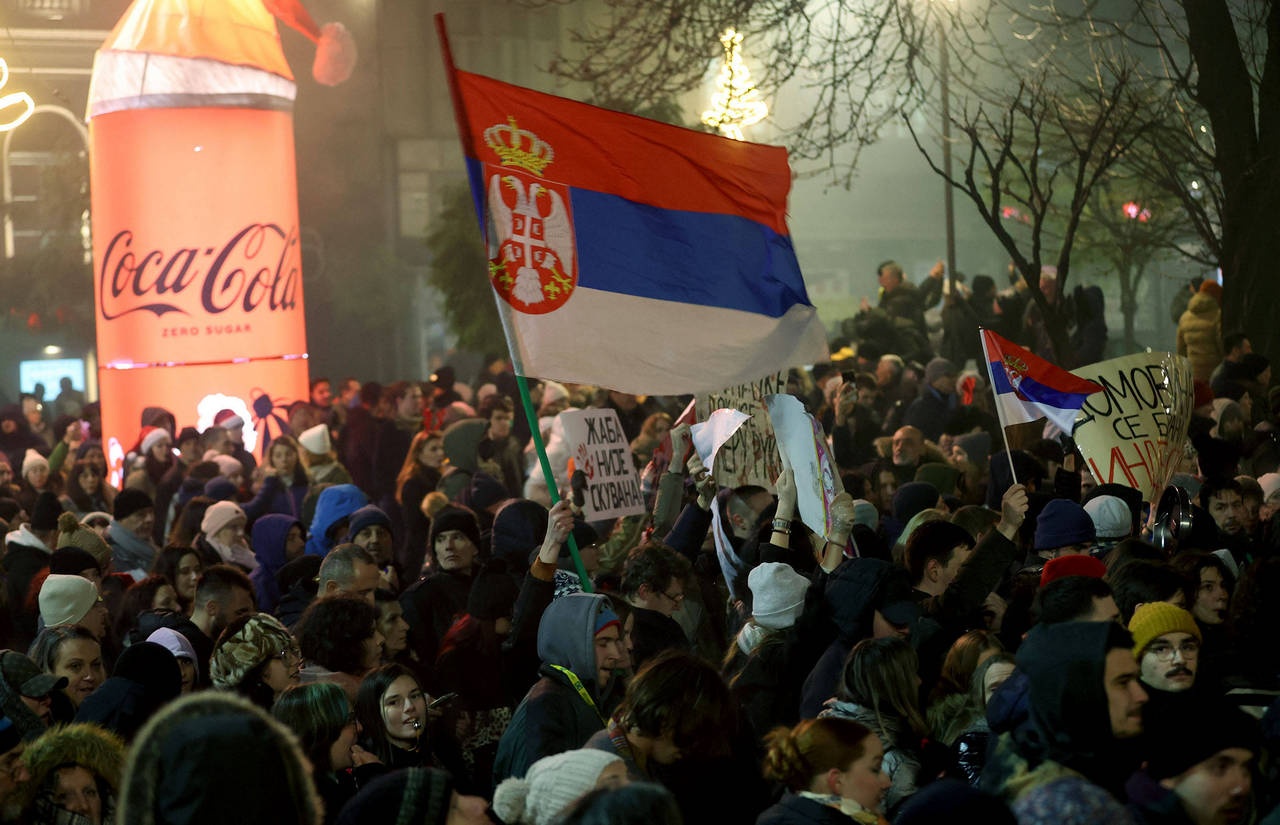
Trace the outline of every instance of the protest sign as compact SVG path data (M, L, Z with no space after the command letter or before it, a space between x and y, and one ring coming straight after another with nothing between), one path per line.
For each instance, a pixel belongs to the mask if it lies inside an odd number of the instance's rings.
M564 439L574 460L575 469L583 472L588 480L583 505L584 514L587 522L645 513L644 501L629 444L615 410L610 409L565 410L558 416L563 425Z
M781 458L785 466L793 470L797 494L797 506L801 520L812 530L826 536L833 532L830 504L841 491L822 427L814 417L805 411L803 403L791 395L776 394L766 398L766 407L769 413Z
M1097 382L1104 390L1090 396L1076 419L1075 441L1098 483L1117 483L1142 491L1144 501L1155 503L1176 470L1185 449L1189 419L1193 406L1193 377L1188 360L1165 351L1129 355L1073 370L1075 375Z
M757 485L773 491L775 480L782 470L782 462L777 449L776 440L763 399L767 396L786 392L787 374L785 370L748 384L739 385L717 392L695 396L697 419L704 422L713 410L724 408L740 410L752 417L719 450L715 461L714 478L719 485L727 487Z

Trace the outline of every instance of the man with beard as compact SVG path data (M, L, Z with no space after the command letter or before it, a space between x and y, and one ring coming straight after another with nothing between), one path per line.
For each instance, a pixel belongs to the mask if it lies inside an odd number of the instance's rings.
M1250 810L1253 763L1262 750L1258 724L1246 714L1224 703L1196 706L1193 712L1167 706L1160 712L1149 716L1150 731L1146 767L1135 774L1126 785L1130 811L1139 825L1187 825L1234 825L1247 820Z
M1242 490L1238 482L1230 478L1215 479L1211 478L1200 488L1199 503L1212 517L1218 529L1219 544L1213 546L1229 548L1239 568L1245 567L1253 557L1253 543L1247 531Z
M195 626L189 639L199 658L198 672L202 679L208 680L208 666L214 643L228 625L238 619L255 612L252 583L247 575L232 565L220 564L207 568L199 579L191 621Z
M914 480L916 471L921 463L924 452L924 434L914 426L903 426L893 433L891 445L891 467L881 467L892 471L899 486Z
M996 739L981 780L982 787L1004 798L1020 825L1091 825L1102 822L1124 822L1127 818L1119 800L1125 780L1134 772L1126 749L1117 744L1140 735L1143 729L1142 707L1147 698L1133 654L1133 639L1127 630L1111 622L1067 622L1033 627L1017 653L1017 669L1026 675L1030 719Z
M1128 628L1134 637L1134 653L1140 668L1140 681L1150 697L1145 711L1147 715L1161 712L1165 704L1173 704L1194 712L1187 704L1195 685L1202 639L1202 634L1191 613L1168 602L1151 602L1137 606Z

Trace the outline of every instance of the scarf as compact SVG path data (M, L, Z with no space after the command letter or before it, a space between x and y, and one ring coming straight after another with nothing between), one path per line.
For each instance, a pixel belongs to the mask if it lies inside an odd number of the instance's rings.
M807 791L802 791L797 795L815 801L823 805L840 811L861 825L882 825L885 821L877 812L867 809L854 800L831 794L819 794Z
M211 547L215 549L224 562L245 568L252 573L260 564L251 550L243 545L227 545L216 541L208 535L205 539Z
M108 529L108 537L111 544L114 566L118 572L126 572L137 582L147 577L155 559L156 550L150 543L138 538L132 533L113 520Z

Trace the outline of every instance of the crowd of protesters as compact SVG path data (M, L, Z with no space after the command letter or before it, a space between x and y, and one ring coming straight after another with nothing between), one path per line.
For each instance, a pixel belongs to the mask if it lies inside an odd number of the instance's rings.
M160 406L147 409L118 479L103 452L95 407L66 386L47 412L39 396L0 411L0 516L6 524L0 663L0 822L68 825L226 823L645 823L1152 823L1280 822L1280 645L1280 556L1280 395L1245 335L1178 333L1198 376L1186 461L1173 480L1196 507L1176 532L1153 536L1138 492L1093 478L1069 439L1035 437L1006 452L978 343L978 324L1051 355L1039 309L1016 283L1001 291L990 277L952 291L938 266L916 285L891 261L879 268L880 300L843 325L829 363L791 370L787 390L804 401L828 433L845 491L832 502L832 532L816 534L798 518L796 481L789 470L766 485L719 487L691 448L689 425L672 425L688 398L642 398L599 388L532 381L530 420L505 360L493 356L469 382L442 366L429 379L388 385L319 379L256 459L244 446L246 422L228 409L201 433ZM586 522L565 475L551 482L567 497L553 505L531 442L540 433L557 474L567 470L561 412L589 407L614 409L635 455L647 511L617 520ZM1051 305L1071 306L1073 361L1099 360L1106 337L1099 292L1059 296L1051 272L1040 283ZM1201 288L1184 311L1190 329L1216 295Z

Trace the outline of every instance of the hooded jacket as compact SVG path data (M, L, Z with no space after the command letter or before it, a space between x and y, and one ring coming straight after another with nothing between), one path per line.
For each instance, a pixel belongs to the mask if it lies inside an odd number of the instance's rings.
M556 599L547 609L539 625L537 648L542 664L541 677L521 702L499 743L494 770L495 785L509 776L523 777L531 764L543 757L582 747L593 734L604 727L621 693L620 679L612 678L603 686L597 684L595 646L596 621L599 615L610 608L608 598L597 594L573 594ZM587 702L565 674L552 666L565 668L577 676L591 701Z
M125 745L119 737L93 724L75 724L53 729L28 745L23 758L32 779L17 790L18 802L25 813L23 821L54 821L50 817L56 812L61 815L60 821L69 823L88 822L86 818L76 818L53 805L50 783L58 767L70 764L82 766L94 774L105 794L102 800L103 822L111 821L125 760Z
M121 793L118 822L133 825L221 825L232 822L283 825L319 825L322 819L311 771L292 732L242 698L224 691L196 693L168 704L140 733L133 745Z
M1025 674L1029 713L1026 724L1016 722L1016 701L997 704L987 710L994 731L1013 729L999 736L982 778L981 787L1002 796L1013 807L1025 810L1028 822L1045 821L1038 812L1059 809L1058 823L1099 820L1073 820L1064 805L1074 799L1082 815L1095 816L1098 809L1124 811L1109 792L1118 789L1131 771L1123 768L1125 748L1118 747L1112 732L1105 682L1105 663L1109 649L1133 644L1127 631L1110 622L1070 622L1033 628L1018 653L1018 669ZM1014 701L1017 693L1007 683L997 694ZM993 712L1008 714L998 724Z
M254 585L259 609L268 612L274 612L279 602L281 594L277 580L277 573L286 563L285 546L288 533L295 524L303 526L299 520L291 516L272 513L258 518L253 524L251 542L252 548L259 564L249 576Z
M305 553L309 555L325 556L335 544L326 537L326 533L336 522L348 517L354 512L368 503L368 497L355 485L338 485L326 489L319 495L314 516L309 530L310 536L307 541Z

